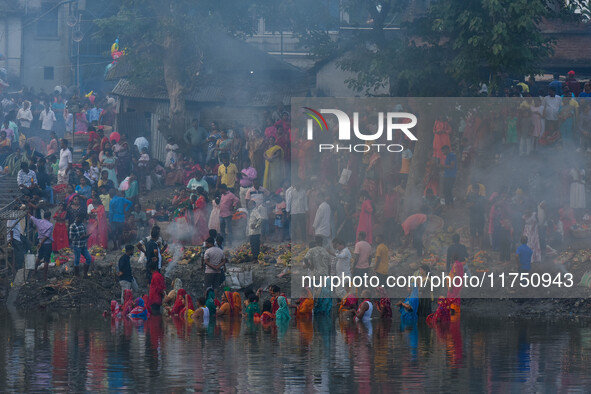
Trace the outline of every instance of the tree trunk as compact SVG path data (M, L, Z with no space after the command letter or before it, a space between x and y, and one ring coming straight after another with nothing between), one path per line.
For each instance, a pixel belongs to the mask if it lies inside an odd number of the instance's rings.
M185 119L186 113L186 103L185 98L186 92L183 80L183 73L179 66L182 64L182 55L180 49L173 36L167 36L164 46L166 50L164 58L164 77L170 104L169 109L170 126L169 133L177 138L178 143L178 138L184 134L186 123Z
M433 138L432 130L435 119L433 112L431 112L423 99L420 105L416 105L413 110L419 120L417 126L418 127L417 140L411 163L407 184L405 191L403 209L400 218L401 222L405 220L408 216L419 211L421 207L424 188L424 178L426 170L426 163L431 158Z

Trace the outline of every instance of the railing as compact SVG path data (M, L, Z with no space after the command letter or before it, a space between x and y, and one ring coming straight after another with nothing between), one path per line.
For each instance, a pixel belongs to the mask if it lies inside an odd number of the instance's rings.
M14 255L11 248L8 247L8 239L7 235L9 230L8 225L8 220L15 220L20 221L25 215L24 211L20 210L21 202L17 200L13 200L7 205L1 208L0 209L0 275L10 274L11 279L16 273L14 259Z

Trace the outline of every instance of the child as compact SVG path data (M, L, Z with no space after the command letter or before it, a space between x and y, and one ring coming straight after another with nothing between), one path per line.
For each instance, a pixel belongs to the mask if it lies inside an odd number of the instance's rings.
M90 179L92 185L93 185L97 182L98 182L100 175L100 170L98 166L98 159L95 153L94 152L91 156L90 161L90 165L88 169L88 174L85 173L85 176Z
M273 314L271 313L272 305L270 300L265 300L263 304L262 313L260 317L261 322L266 323L273 321L275 318Z
M109 175L107 170L102 170L100 177L98 181L98 188L105 187L107 191L108 190L115 187L113 181L108 178L108 174Z
M248 317L249 319L253 319L254 315L256 314L260 314L259 301L259 299L257 295L253 293L248 295L248 303L245 310L244 316Z
M82 176L81 178L80 176L80 184L76 186L75 191L86 199L92 198L91 197L91 192L92 190L90 185L88 185L88 180L86 177Z
M129 186L127 190L125 192L125 198L133 202L137 202L139 193L139 187L137 179L134 173L129 176Z
M105 213L106 213L108 217L109 210L109 207L111 198L109 193L108 192L109 189L104 185L100 186L99 187L99 193L100 191L99 197L105 209Z
M275 195L275 202L276 202L274 211L275 217L274 226L275 224L276 237L278 238L278 242L283 242L284 236L283 228L285 223L286 215L286 203L281 195Z
M80 183L80 178L84 177L83 172L81 168L77 168L73 171L69 171L69 182L67 183L74 185L79 185Z
M53 176L53 178L57 180L57 176L59 169L59 161L58 161L56 156L54 155L52 155L47 158L47 159L50 164L51 168L51 173Z
M507 126L505 138L505 143L509 148L510 152L514 152L518 142L517 124L517 120L516 111L512 110L509 114L506 121Z
M150 191L152 186L151 180L150 173L148 169L150 158L148 153L148 149L145 147L143 147L140 156L138 160L138 169L139 179L143 185L145 183L146 190ZM149 176L150 179L148 180Z
M169 216L167 208L161 202L157 202L155 208L156 212L154 216L157 221L164 222L169 220Z
M138 232L143 233L147 224L147 217L146 213L142 210L141 206L138 202L134 203L134 204L130 214L131 217L133 217Z
M150 160L149 154L148 153L148 149L145 147L143 147L140 156L138 160L138 167L141 168L146 169Z
M125 245L125 254L119 259L118 264L118 270L117 275L119 279L119 283L121 288L121 303L124 304L124 291L127 289L132 289L136 291L138 290L137 282L135 280L132 273L130 259L134 252L134 245Z
M177 155L177 151L179 147L175 142L173 137L169 137L167 141L167 145L165 147L166 153L167 151L165 162L165 168L171 168L176 164L178 160ZM142 151L143 153L143 148Z
M531 248L527 245L528 241L528 236L521 236L521 245L517 248L516 253L516 259L518 270L518 272L529 272L531 268L531 263L533 252Z

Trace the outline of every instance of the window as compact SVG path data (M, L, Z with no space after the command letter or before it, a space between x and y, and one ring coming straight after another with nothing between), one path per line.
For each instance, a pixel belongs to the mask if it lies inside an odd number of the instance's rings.
M54 38L58 37L58 17L59 7L57 2L43 2L41 8L40 16L36 24L36 33L37 37L42 38Z
M45 67L44 68L44 80L54 80L54 67L47 66Z

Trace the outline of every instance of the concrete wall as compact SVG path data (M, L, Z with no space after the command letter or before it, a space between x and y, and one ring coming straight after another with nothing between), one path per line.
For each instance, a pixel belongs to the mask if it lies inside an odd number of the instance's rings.
M9 77L13 77L20 78L21 74L22 47L21 34L21 16L12 16L8 15L0 19L0 51L4 57L0 62L0 66L7 70Z
M62 85L71 86L73 82L74 69L69 56L70 47L70 43L75 44L71 39L70 34L70 29L65 22L68 12L66 7L60 6L58 16L58 33L57 37L41 37L37 36L37 30L34 23L24 28L22 33L23 47L23 56L22 83L26 86L33 87L38 92L42 89L47 93L52 92L55 85ZM51 80L44 79L44 67L54 67L54 78Z

